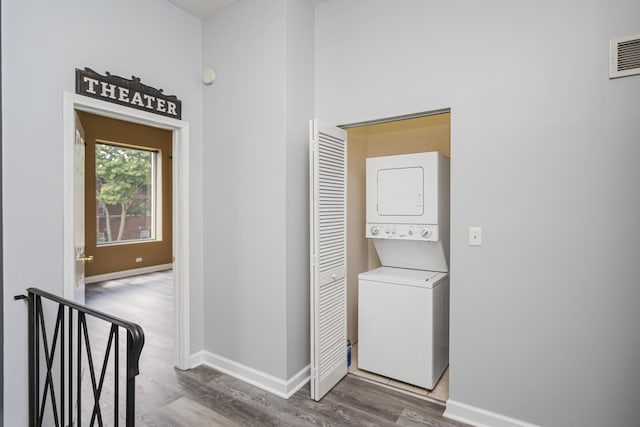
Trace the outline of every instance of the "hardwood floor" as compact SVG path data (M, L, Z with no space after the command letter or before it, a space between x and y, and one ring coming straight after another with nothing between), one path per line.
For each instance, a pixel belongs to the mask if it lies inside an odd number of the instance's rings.
M308 384L289 399L283 399L230 376L204 366L185 371L173 369L173 300L172 271L166 271L87 285L86 300L88 305L138 323L144 328L146 339L140 362L140 374L136 380L136 426L303 426L433 426L452 427L466 425L442 417L443 406L348 375L326 396L319 402L310 400Z

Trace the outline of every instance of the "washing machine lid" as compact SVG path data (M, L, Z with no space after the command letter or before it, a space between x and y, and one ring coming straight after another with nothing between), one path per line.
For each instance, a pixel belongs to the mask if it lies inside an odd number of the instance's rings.
M419 287L432 288L440 284L448 277L448 273L391 267L381 267L365 272L359 274L359 279L364 280L385 283Z

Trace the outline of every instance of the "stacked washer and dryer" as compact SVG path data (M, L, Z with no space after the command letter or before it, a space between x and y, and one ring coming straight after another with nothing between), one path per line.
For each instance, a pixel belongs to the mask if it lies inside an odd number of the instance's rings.
M449 276L448 272L449 244L449 159L436 152L368 158L366 164L366 238L372 239L382 265L378 268L359 274L358 319L358 368L424 388L433 389L448 365L449 355Z

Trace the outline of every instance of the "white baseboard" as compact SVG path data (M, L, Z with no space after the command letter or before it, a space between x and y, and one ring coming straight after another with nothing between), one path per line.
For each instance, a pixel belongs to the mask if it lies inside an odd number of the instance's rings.
M203 364L212 368L241 380L283 398L287 399L293 395L309 381L310 377L310 366L308 365L288 380L283 380L245 365L236 362L218 355L205 351L201 351L191 356L191 364L192 368Z
M443 415L448 418L478 427L538 427L537 425L525 422L520 420L496 413L479 408L449 399L446 403L446 409Z
M103 274L99 275L89 276L85 277L85 282L86 284L118 279L137 275L144 274L172 269L174 264L170 263L169 264L165 264L145 267Z

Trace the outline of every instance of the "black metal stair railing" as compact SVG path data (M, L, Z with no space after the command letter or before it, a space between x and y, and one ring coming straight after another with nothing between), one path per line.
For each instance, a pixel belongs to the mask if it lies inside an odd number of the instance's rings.
M135 378L139 373L139 360L144 342L144 331L138 325L73 302L36 288L28 288L28 333L29 373L29 426L50 425L54 426L111 425L117 426L123 415L120 411L124 409L124 420L127 427L135 425ZM120 357L120 330L126 330L126 363ZM94 333L94 324L101 333L108 329L107 337ZM125 399L121 400L120 388L125 388ZM88 399L89 407L81 405ZM95 355L104 351L104 357Z

